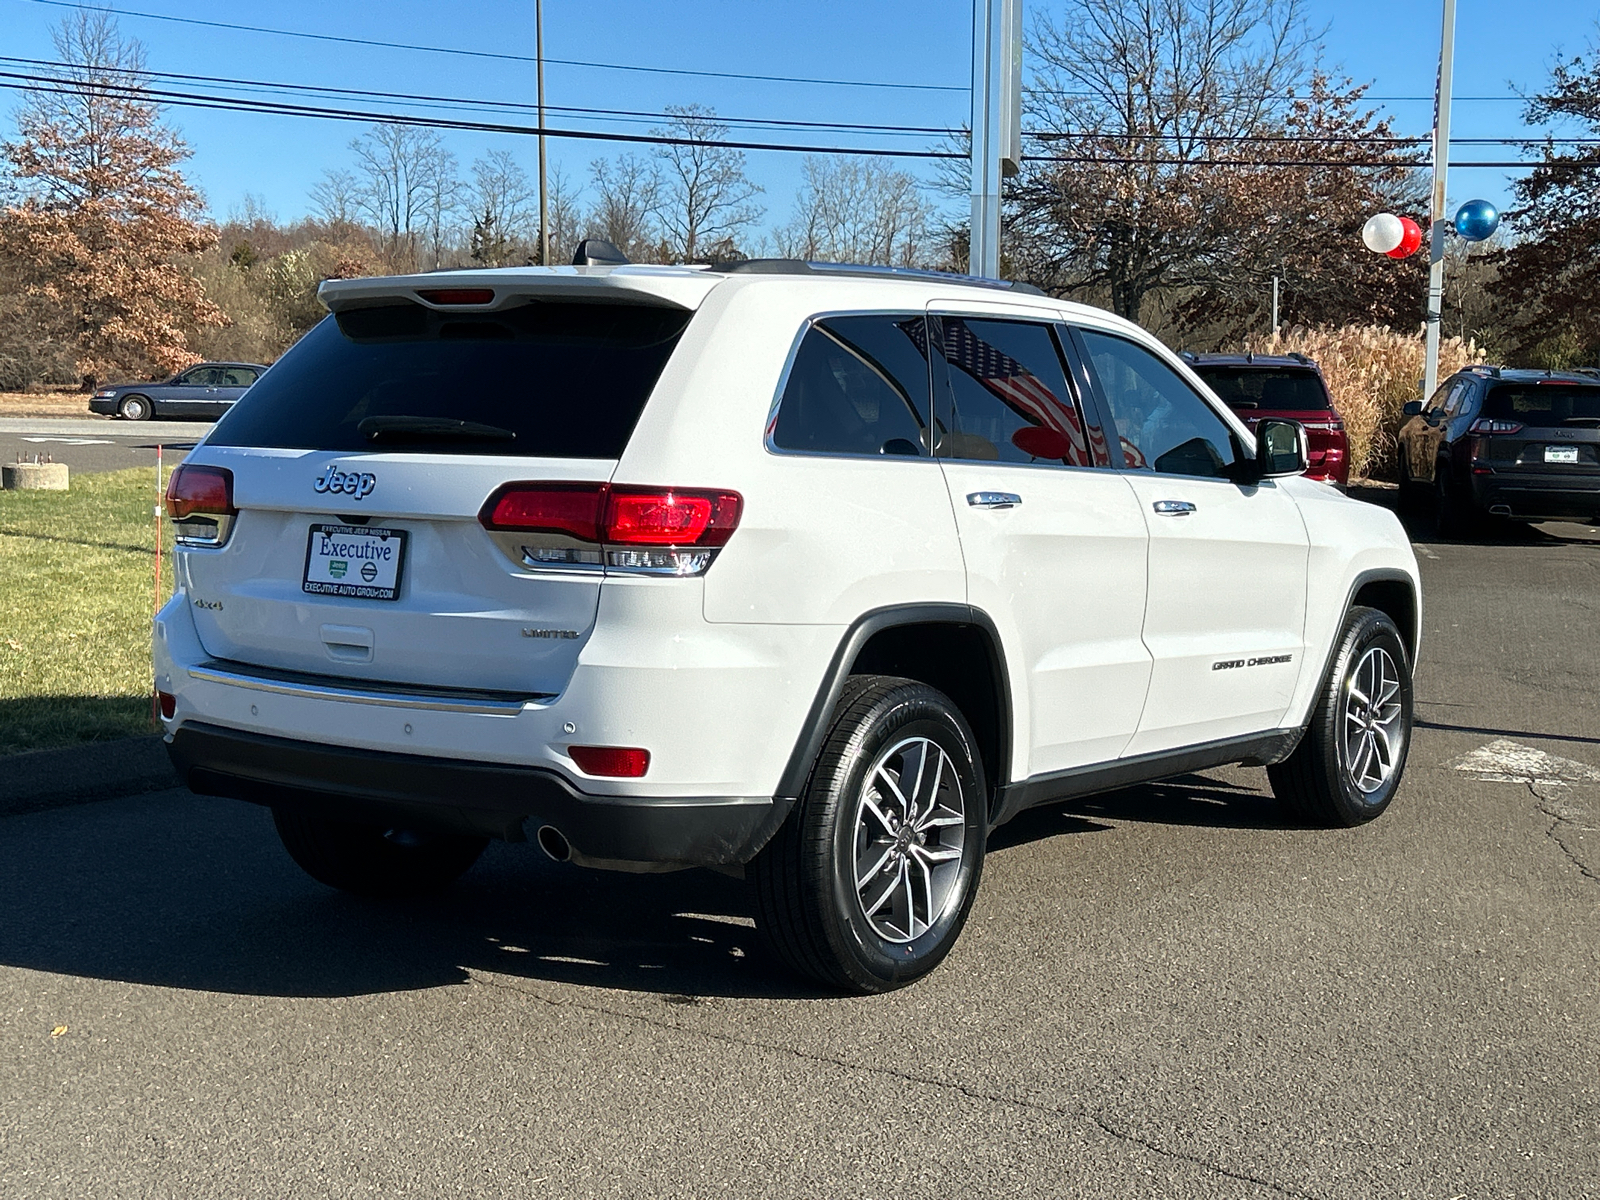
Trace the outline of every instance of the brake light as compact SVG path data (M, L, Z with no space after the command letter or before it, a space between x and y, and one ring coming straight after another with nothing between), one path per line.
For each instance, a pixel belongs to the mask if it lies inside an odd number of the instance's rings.
M226 541L237 513L232 497L233 473L223 467L179 465L170 478L165 499L168 513L175 524L175 542L183 546L216 548Z
M1470 433L1483 435L1504 434L1514 434L1522 431L1524 427L1522 423L1504 420L1481 417L1472 422L1468 429Z
M650 752L644 748L572 746L568 748L569 755L582 771L588 775L621 778L638 778L646 775L650 760Z
M596 483L530 483L506 485L489 498L480 513L480 522L492 533L532 536L516 538L516 554L526 566L604 566L622 571L683 575L701 575L738 526L743 498L734 491L622 487Z
M685 545L719 547L725 544L737 526L743 499L736 493L631 489L611 490L604 520L604 539L607 543L626 545Z
M456 289L436 289L418 290L416 294L429 303L442 306L449 305L486 305L493 301L495 293L491 288L458 288Z
M166 502L169 516L177 522L197 513L228 515L237 515L232 500L232 471L218 467L179 465L170 477L166 495Z

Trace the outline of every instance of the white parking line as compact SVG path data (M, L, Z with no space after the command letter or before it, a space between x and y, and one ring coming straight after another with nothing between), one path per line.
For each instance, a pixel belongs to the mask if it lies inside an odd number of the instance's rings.
M1498 739L1450 763L1456 770L1474 774L1486 781L1522 783L1600 783L1600 770L1579 761L1558 757L1507 739Z

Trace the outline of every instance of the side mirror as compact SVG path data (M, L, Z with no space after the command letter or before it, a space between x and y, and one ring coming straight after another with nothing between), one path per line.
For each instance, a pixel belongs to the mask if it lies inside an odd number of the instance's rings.
M1305 428L1297 421L1269 418L1258 421L1256 428L1255 476L1260 479L1301 475L1309 468L1309 439Z
M1417 416L1422 413L1424 406L1422 400L1414 400L1404 404L1402 411L1402 417L1409 418Z

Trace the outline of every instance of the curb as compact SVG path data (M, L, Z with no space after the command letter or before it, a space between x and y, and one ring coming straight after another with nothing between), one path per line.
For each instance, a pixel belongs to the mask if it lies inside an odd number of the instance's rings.
M159 734L0 756L0 818L181 786Z

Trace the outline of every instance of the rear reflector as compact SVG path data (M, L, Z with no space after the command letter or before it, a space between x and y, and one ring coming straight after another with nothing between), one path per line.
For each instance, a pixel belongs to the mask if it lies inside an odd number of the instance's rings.
M486 305L493 301L495 293L492 289L462 288L458 289L440 289L418 290L416 294L429 303L437 305Z
M580 769L588 775L621 778L637 778L645 775L649 766L650 754L647 749L637 748L578 746L571 746L567 752Z
M173 520L182 520L194 514L237 515L232 500L232 474L228 469L206 466L180 465L171 475L166 494L166 503L169 515Z
M172 694L163 691L157 690L156 694L160 713L163 719L171 719L175 716L176 704L176 697Z

